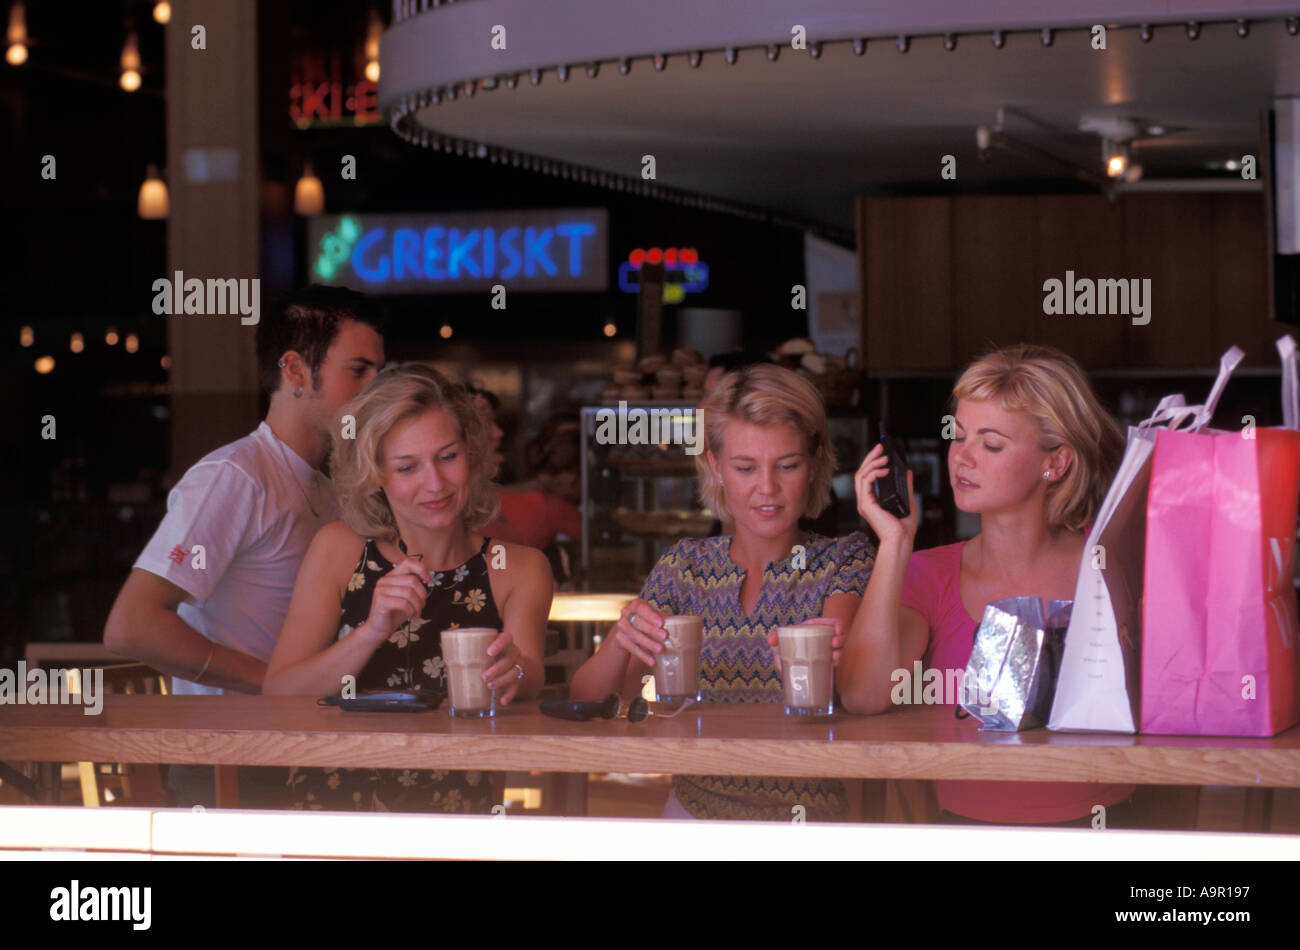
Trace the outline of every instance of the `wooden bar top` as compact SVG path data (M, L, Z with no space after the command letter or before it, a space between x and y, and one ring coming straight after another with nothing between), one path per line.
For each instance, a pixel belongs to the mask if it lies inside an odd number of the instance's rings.
M86 716L81 706L0 706L0 760L331 766L589 772L640 772L823 777L1109 782L1160 784L1300 787L1300 726L1272 739L1065 734L1039 729L1021 733L982 732L975 720L955 720L951 707L905 706L873 718L843 714L817 724L787 720L779 704L701 704L670 720L569 722L541 716L536 702L517 703L492 720L451 720L444 708L426 713L357 713L321 706L309 697L111 695L99 716Z

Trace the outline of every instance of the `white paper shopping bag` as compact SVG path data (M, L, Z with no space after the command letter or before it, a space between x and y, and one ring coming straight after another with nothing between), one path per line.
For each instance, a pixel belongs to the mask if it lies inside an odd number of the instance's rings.
M1164 426L1176 427L1201 407L1185 407L1182 395L1171 395L1161 401L1152 417L1129 431L1125 454L1087 539L1080 569L1048 730L1136 733L1139 714L1142 598L1145 545L1145 517L1155 433Z

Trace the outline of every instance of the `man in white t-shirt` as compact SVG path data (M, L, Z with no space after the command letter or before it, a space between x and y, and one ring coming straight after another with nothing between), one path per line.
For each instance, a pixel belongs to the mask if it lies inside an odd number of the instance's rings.
M189 469L168 496L168 511L134 567L108 616L103 641L112 652L137 659L173 677L175 693L260 692L263 676L285 618L299 566L316 529L338 517L332 485L319 470L328 456L342 405L363 388L383 365L383 307L365 295L343 288L314 286L286 296L258 323L256 345L260 381L271 395L267 417L252 434L213 451Z

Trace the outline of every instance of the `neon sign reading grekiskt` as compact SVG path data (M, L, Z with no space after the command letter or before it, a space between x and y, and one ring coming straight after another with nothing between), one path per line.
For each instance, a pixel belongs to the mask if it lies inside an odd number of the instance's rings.
M579 276L582 263L582 240L593 236L597 230L593 224L573 222L543 228L511 227L498 233L491 227L462 231L456 228L430 227L421 232L408 228L395 229L391 234L384 228L376 228L363 234L352 249L351 268L363 282L377 283L389 280L421 279L435 281L467 278L557 276L563 266L569 276Z
M312 218L308 226L313 277L377 293L466 292L505 283L522 290L552 291L603 290L608 286L607 214L604 209L529 209L509 211L408 214L353 214Z

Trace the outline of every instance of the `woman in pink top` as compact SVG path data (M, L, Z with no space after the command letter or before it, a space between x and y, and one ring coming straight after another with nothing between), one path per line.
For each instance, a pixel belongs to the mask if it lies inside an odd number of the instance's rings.
M879 446L867 455L855 478L859 511L881 539L875 566L838 666L837 683L845 709L874 715L891 709L897 670L911 671L917 659L925 668L965 670L979 619L987 602L1022 595L1072 600L1087 532L1123 453L1124 441L1117 424L1104 412L1080 367L1067 355L1049 347L1018 345L993 352L970 365L954 387L955 411L947 423L949 476L958 509L981 515L981 532L969 541L912 554L918 513L901 521L879 507L870 485L889 470ZM1037 824L1090 820L1096 805L1106 806L1108 824L1116 815L1111 807L1131 796L1134 786L1047 782L939 781L938 798L947 820Z

